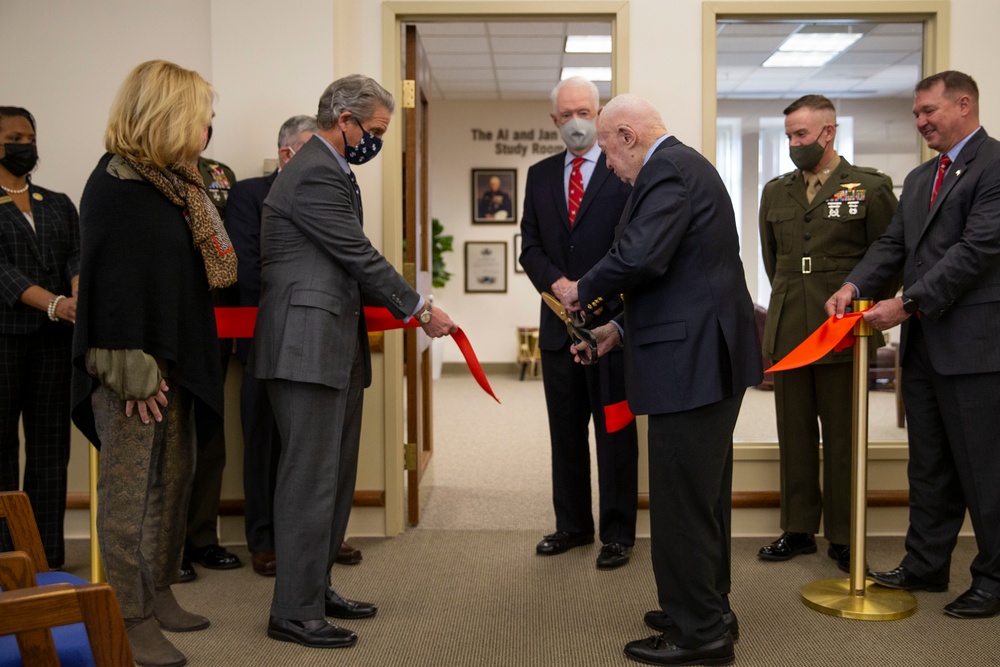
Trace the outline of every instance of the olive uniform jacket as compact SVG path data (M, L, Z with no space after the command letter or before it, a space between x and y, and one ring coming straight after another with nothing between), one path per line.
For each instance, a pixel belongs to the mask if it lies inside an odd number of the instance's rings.
M862 258L870 245L887 229L897 205L890 177L876 169L854 166L841 156L839 163L810 204L807 200L802 172L797 170L775 178L764 186L759 212L759 226L763 263L772 287L762 345L764 354L774 361L783 358L828 319L824 306L829 297L843 285L849 273ZM849 348L840 352L831 352L816 363L850 362L854 352ZM891 282L886 291L863 297L886 298L893 295L898 287L898 279ZM871 341L872 353L885 342L881 332L874 332Z

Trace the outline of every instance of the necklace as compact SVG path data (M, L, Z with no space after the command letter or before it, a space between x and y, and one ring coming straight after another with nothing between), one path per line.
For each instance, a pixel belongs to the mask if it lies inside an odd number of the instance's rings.
M26 184L23 188L17 189L7 188L9 187L0 185L0 187L9 194L21 194L27 192L30 184L26 182Z

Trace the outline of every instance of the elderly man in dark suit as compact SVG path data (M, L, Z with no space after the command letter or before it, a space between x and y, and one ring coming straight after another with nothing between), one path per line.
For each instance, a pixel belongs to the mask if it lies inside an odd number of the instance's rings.
M393 96L370 77L353 75L334 81L320 97L316 133L279 174L265 202L261 233L261 295L250 367L257 377L264 380L282 442L274 501L275 556L283 564L277 572L268 633L272 638L318 648L350 647L357 641L356 633L328 622L323 616L352 619L374 616L377 606L344 598L331 586L330 571L345 534L355 487L362 418L363 391L373 377L362 301L375 300L401 320L416 316L427 334L437 338L458 329L447 314L426 302L373 246L362 230L362 197L351 167L366 162L379 152L394 109Z
M646 613L645 622L663 633L625 645L626 656L648 664L728 664L735 660L733 640L738 631L735 617L729 607L732 462L732 434L746 388L762 381L762 368L752 302L746 287L732 203L718 173L704 157L668 134L657 110L647 101L632 95L620 95L606 105L598 118L598 142L607 157L608 167L633 188L609 253L562 295L563 304L596 313L608 296L623 294L624 310L620 320L595 328L601 356L618 343L624 345L627 399L632 413L648 415L648 440L652 561L661 610Z
M986 618L1000 613L1000 469L996 443L1000 427L1000 283L1000 144L979 125L979 89L971 76L952 70L925 78L916 86L913 109L918 131L940 155L916 168L906 177L901 202L886 233L872 247L827 304L827 313L841 315L854 296L873 294L902 269L903 295L880 301L863 316L875 329L884 330L903 323L901 343L902 389L908 419L910 511L905 557L896 569L870 575L880 584L897 589L943 591L948 587L952 552L967 509L971 517L979 550L971 566L972 587L944 608L946 613L957 618Z
M603 405L624 399L623 353L615 350L597 365L583 366L575 363L569 352L571 341L564 322L542 301L539 334L552 455L553 502L557 529L536 546L538 555L554 555L594 541L594 521L592 513L589 444L589 422L593 418L596 440L599 494L599 534L603 545L597 560L597 568L608 569L627 564L634 541L637 509L637 439L635 422L614 433L607 433ZM600 97L596 86L586 79L575 77L563 80L552 92L552 118L568 150L535 163L528 171L523 218L521 263L538 292L561 293L565 285L586 273L610 248L617 224L631 189L611 173L596 141L596 120ZM619 301L605 307L595 324L604 324L621 309Z

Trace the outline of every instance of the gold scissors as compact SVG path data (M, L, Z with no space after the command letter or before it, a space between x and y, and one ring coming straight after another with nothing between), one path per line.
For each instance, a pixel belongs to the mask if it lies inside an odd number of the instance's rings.
M580 342L585 343L588 347L578 353L583 365L592 365L598 363L598 353L596 337L590 329L586 328L590 322L590 316L581 311L568 312L558 299L551 294L543 291L541 295L545 304L566 324L567 331L575 343Z

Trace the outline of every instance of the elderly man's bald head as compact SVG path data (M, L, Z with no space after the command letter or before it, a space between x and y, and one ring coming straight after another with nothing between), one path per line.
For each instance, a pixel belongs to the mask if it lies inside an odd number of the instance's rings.
M598 142L607 159L607 163L620 179L631 185L642 166L646 153L660 137L668 132L658 111L649 101L631 94L622 94L610 100L601 111L598 120Z

